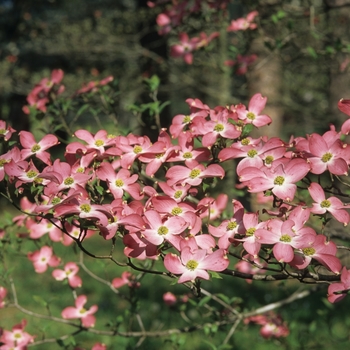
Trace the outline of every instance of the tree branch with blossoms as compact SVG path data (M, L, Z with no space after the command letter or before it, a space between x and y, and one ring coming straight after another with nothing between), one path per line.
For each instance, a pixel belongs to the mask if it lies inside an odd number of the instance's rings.
M7 278L11 291L13 302L7 303L9 296L5 287L0 288L0 305L14 307L28 315L77 327L77 333L130 337L157 337L228 326L228 333L223 342L227 343L242 321L259 324L264 337L286 337L289 332L285 322L271 311L311 294L313 290L298 291L283 300L246 312L229 296L223 298L202 288L204 282L215 285L215 279L244 279L248 282L294 280L303 284L328 285L328 302L334 303L344 298L350 289L348 268L338 254L337 243L323 233L326 227L332 233L331 222L346 226L350 222L349 203L343 202L349 195L340 189L337 177L347 184L350 149L344 138L349 134L349 120L345 121L339 131L333 126L322 135L316 133L284 141L277 137L251 137L251 130L271 124L271 118L263 112L268 99L259 93L252 96L247 107L242 104L210 107L198 99L186 99L190 113L175 116L169 130L161 129L154 143L145 135L113 135L102 129L95 133L82 129L77 130L59 158L51 155L60 142L54 134L47 134L40 140L30 131L16 131L4 121L0 121L1 152L0 159L0 180L5 188L3 196L21 210L21 214L13 218L13 225L5 224L1 236L4 252L15 244L19 244L17 250L30 261L36 274L46 274L52 268L52 278L72 291L73 300L62 309L60 317L35 313L19 305L13 281ZM180 302L189 314L190 302L196 310L210 315L208 322L199 320L189 326L159 331L148 330L138 309L137 290L142 287L141 279L148 275L165 278L191 291ZM128 319L113 322L108 331L94 328L100 308L97 304L90 305L87 294L78 294L77 289L86 287L79 267L94 280L109 288L119 297L118 289L128 287L129 295L125 299L133 312ZM112 261L116 269L125 268L121 275L108 281L88 269L80 256L70 259L58 251L67 250L70 245L95 260ZM4 332L0 341L9 346L28 346L34 344L34 338L24 331L25 321ZM263 212L252 212L236 197L229 198L235 186L246 194L257 193L265 208ZM234 162L239 184L226 183L225 163ZM340 100L338 108L350 117L349 100ZM31 249L16 241L16 237L33 244ZM168 295L167 303L178 304L178 299ZM32 105L41 112L45 112L40 105ZM13 339L16 332L20 335L20 340ZM57 339L66 340L65 336L59 335ZM216 307L208 306L213 301ZM50 88L55 89L56 82Z

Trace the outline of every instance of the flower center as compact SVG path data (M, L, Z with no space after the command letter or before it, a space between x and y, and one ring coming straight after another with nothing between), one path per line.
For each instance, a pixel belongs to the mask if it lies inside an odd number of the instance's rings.
M2 167L6 164L10 162L9 161L5 159L0 159L0 167Z
M292 241L292 239L290 235L286 234L285 234L281 236L280 239L281 242L287 242L287 243Z
M96 140L95 143L95 145L98 147L100 147L104 145L104 141L99 139L100 140Z
M198 266L199 265L197 261L193 260L189 260L186 264L186 268L189 270L194 271Z
M184 211L179 207L174 207L171 212L171 214L175 216L179 215Z
M187 159L191 159L193 157L191 152L186 152L184 153L183 154L183 158Z
M307 256L314 255L316 251L314 248L310 247L308 248L306 248L302 249L303 252L305 256Z
M215 125L214 130L214 131L218 132L222 132L224 129L224 125L219 123Z
M74 183L74 179L71 177L67 177L64 181L64 185L69 186L73 184Z
M81 211L87 213L89 213L91 210L91 206L88 204L82 204L80 207Z
M33 170L29 170L26 174L28 178L33 178L37 176L39 174Z
M266 157L265 158L265 164L269 165L270 164L274 161L274 157L270 155Z
M247 156L251 158L254 158L258 153L255 149L251 149L253 150L249 150L247 153Z
M246 230L246 236L253 236L256 230L257 229L253 227Z
M228 231L235 229L237 226L237 222L233 221L231 221L227 224L226 229Z
M322 156L321 160L325 163L331 160L333 156L331 153L328 152L326 153Z
M136 154L138 154L142 152L142 147L138 145L134 147L133 152Z
M123 180L119 179L118 179L115 181L115 185L118 187L122 187L124 184Z
M250 140L247 138L245 138L241 140L241 144L244 146L249 145L250 144Z
M199 169L193 169L190 173L189 177L192 179L193 179L199 176L201 172Z
M53 197L52 204L55 205L61 202L61 199L59 197L55 197L54 199Z
M157 233L160 235L166 235L169 231L167 227L165 226L160 226L158 229Z
M277 176L274 181L274 185L281 185L279 186L283 185L283 184L285 180L286 179L282 176Z
M34 144L36 145L32 146L31 151L33 153L38 152L41 148L42 147L38 144Z
M320 204L321 208L329 208L331 206L331 202L328 200L323 200Z
M186 124L191 122L191 117L189 116L185 116L183 120L183 124L184 122Z
M256 117L254 113L252 112L248 112L246 116L247 118L247 119L251 120L255 120Z
M177 190L174 194L174 198L177 199L179 199L182 195L183 191L181 190Z

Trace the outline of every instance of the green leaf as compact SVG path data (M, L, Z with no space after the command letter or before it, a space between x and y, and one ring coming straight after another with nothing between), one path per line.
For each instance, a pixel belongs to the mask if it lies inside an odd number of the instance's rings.
M222 279L221 275L214 271L208 271L212 278L221 279Z
M205 297L201 299L198 303L199 308L200 307L203 306L208 303L211 299L211 296L205 296Z
M241 136L241 138L247 137L250 134L254 127L253 124L246 124L243 128Z
M151 92L152 92L156 91L159 87L160 83L160 80L158 76L156 75L154 75L150 78L145 78L144 81L148 86Z
M230 298L226 295L222 293L220 293L216 295L218 296L218 297L226 303L229 304L231 303Z
M314 48L313 48L309 46L307 48L308 55L309 54L312 58L317 59L318 57L318 55Z
M77 111L76 116L78 117L85 111L89 108L89 105L87 104L85 104Z
M40 296L36 295L33 295L33 300L34 300L38 303L45 307L48 305L46 301Z
M105 189L101 186L95 186L96 189L99 194L101 195L105 194Z

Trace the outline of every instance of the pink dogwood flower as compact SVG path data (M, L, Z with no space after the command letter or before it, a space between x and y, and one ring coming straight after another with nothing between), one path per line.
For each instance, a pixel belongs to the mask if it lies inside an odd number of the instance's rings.
M248 110L243 106L241 106L245 108L237 108L238 118L242 120L246 123L252 124L257 127L259 127L270 124L272 120L269 116L260 114L265 107L268 98L262 96L259 92L258 94L253 95L250 101L248 106Z
M167 182L168 186L172 186L180 183L184 185L189 184L192 186L197 186L201 184L204 178L213 177L220 177L221 179L224 177L225 173L224 169L218 164L210 164L206 169L204 165L194 162L187 167L179 165L174 166L169 169L166 174Z
M172 273L181 275L177 283L182 283L195 280L197 278L208 280L209 278L208 270L217 272L225 270L229 266L229 261L225 255L225 251L223 249L219 249L209 254L206 249L198 249L198 247L187 245L186 241L183 241L181 245L181 256L169 253L165 256L164 261L165 268Z
M350 215L345 209L349 208L343 204L339 198L333 196L326 199L325 194L321 186L317 183L313 182L308 189L311 197L317 203L313 203L310 212L314 214L324 214L328 212L332 214L336 220L346 225L350 222Z
M142 231L142 235L151 243L157 246L161 244L165 241L167 241L172 244L175 248L179 250L179 246L181 239L180 234L185 231L189 224L185 220L185 219L179 216L174 216L164 219L160 215L157 211L153 210L149 210L144 213L145 218L147 222L146 228Z
M257 28L257 24L253 22L258 13L257 11L252 11L245 17L247 18L239 18L236 20L232 20L230 24L227 28L227 32L243 30L252 29L252 30Z
M11 137L14 132L16 132L17 131L10 126L6 126L6 122L4 120L0 120L0 137L3 137L5 141L8 141Z
M350 270L347 270L344 266L341 273L341 281L338 283L332 283L328 288L328 301L332 303L338 302L345 298L345 297L350 289Z
M308 240L305 240L304 244L301 248L297 250L293 260L288 264L299 269L304 269L310 264L312 259L314 259L331 271L337 274L339 274L342 267L340 261L336 256L337 248L335 244L331 241L327 241L327 237L323 235L316 235L312 241Z
M171 53L170 51L171 56L176 58L181 57L182 57L185 62L185 63L190 64L189 65L193 63L193 56L192 52L196 50L200 39L196 37L190 39L187 33L180 33L179 36L180 43L176 44L171 47Z
M36 141L33 134L27 131L21 131L19 134L20 138L20 142L23 148L21 151L21 155L23 160L28 158L34 155L48 165L51 165L50 154L49 152L46 152L46 150L60 143L55 135L49 134L43 137L41 141L37 142Z
M94 312L95 314L98 309L98 306L96 305L91 306L91 308L87 310L84 306L85 305L87 301L87 297L84 295L79 295L75 300L75 307L70 306L64 309L61 314L64 319L81 319L82 325L87 328L94 327L96 320L95 316L93 316Z
M3 330L2 334L0 338L0 343L4 343L1 345L1 349L6 350L23 350L27 349L27 345L34 342L34 338L35 337L24 331L27 322L24 318L21 323L17 324L12 327L12 331Z
M70 286L73 288L81 287L82 283L82 279L78 276L77 275L79 268L77 264L73 262L70 262L66 263L63 270L59 269L55 269L52 273L52 275L56 280L61 281L67 279Z
M323 174L326 170L335 175L348 175L348 161L350 161L350 147L344 147L340 139L335 137L334 133L327 133L322 136L315 133L310 135L308 139L297 143L296 147L300 151L305 152L305 156L308 160L310 162L311 168L310 172L317 174Z
M56 257L53 253L53 251L52 247L47 246L43 246L41 249L32 253L31 252L27 254L28 259L32 261L36 273L42 273L46 271L48 267L49 266L54 267L58 266L60 262L60 258Z
M306 176L310 169L310 165L303 159L291 159L286 165L280 164L273 169L266 168L262 169L251 167L242 170L240 176L240 180L243 184L248 186L249 192L255 193L268 190L271 190L274 195L283 200L289 201L293 200L297 188L296 183Z

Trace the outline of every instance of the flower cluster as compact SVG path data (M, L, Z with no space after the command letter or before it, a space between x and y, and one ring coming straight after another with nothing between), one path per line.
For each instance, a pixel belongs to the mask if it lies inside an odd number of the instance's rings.
M305 225L312 214L324 219L333 218L346 226L350 220L347 206L336 197L327 195L320 184L307 177L328 172L337 176L346 175L350 161L350 149L341 139L342 134L333 127L323 135L314 134L294 139L287 143L278 138L252 138L246 135L253 126L260 127L271 123L271 118L262 113L267 99L256 93L251 99L247 107L241 104L212 109L197 99L188 99L190 114L175 116L168 132L162 129L156 142L152 143L148 137L131 134L124 136L109 135L104 129L93 134L83 129L74 133L78 140L66 145L66 161L56 160L52 163L47 150L58 143L54 135L47 135L38 143L30 132L19 132L20 147L15 146L2 156L3 179L16 187L21 194L27 186L37 188L39 195L36 203L22 202L23 209L35 215L28 218L16 218L16 223L26 226L32 239L37 239L48 232L51 240L69 244L73 241L81 242L89 236L97 233L107 240L120 236L124 245L124 255L141 260L163 258L166 269L179 277L178 283L194 281L198 278L209 279L208 271L221 272L228 268L230 262L227 256L231 249L240 249L251 257L244 261L256 263L259 256L267 262L276 261L300 270L315 261L337 275L343 267L336 254L337 246L324 235ZM263 193L272 195L281 215L272 214L269 220L261 220L258 213L247 212L238 200L232 202L233 214L231 218L220 219L229 198L224 193L216 199L208 195L201 198L205 187L226 177L222 162L238 159L236 170L241 182L239 186L253 193ZM56 267L61 262L48 245L28 255L38 273L44 272L49 266ZM62 270L56 269L52 274L57 281L67 279L72 288L80 287L81 279L76 275L78 267L71 261ZM308 204L294 203L298 184L302 179L309 196ZM166 181L149 182L152 178L163 173ZM121 284L115 280L116 288L129 281L125 275ZM208 219L210 223L206 228L204 224ZM272 256L266 255L271 248ZM179 139L176 145L172 139Z
M33 89L27 96L27 101L29 105L23 107L23 112L30 115L30 110L33 109L38 110L42 112L46 112L47 105L50 101L52 94L58 95L64 92L65 88L64 85L59 85L63 78L64 73L61 69L57 69L52 71L51 78L43 78Z
M208 1L204 2L199 0L193 1L166 1L161 0L159 1L148 1L148 6L153 7L163 5L171 2L165 10L157 16L156 22L157 22L159 35L164 35L168 34L175 28L179 27L190 14L203 13L205 7L211 10L215 9L226 10L229 1L225 0ZM182 32L179 35L179 43L171 45L170 56L177 58L182 58L186 64L193 64L193 52L208 46L211 41L219 36L220 32L213 32L208 35L202 31L198 36L190 38L188 33ZM244 31L248 29L252 30L257 28L257 24L253 22L258 13L257 11L253 11L247 14L246 18L240 18L233 20L227 28L227 32ZM237 65L237 74L245 74L247 70L247 66L255 61L257 55L245 56L238 55L237 60L231 60L224 63L229 66Z
M281 316L273 314L274 313L270 313L265 315L250 316L243 321L247 324L252 322L261 326L260 333L262 337L267 339L272 338L276 338L285 337L289 335L289 329L283 321Z

